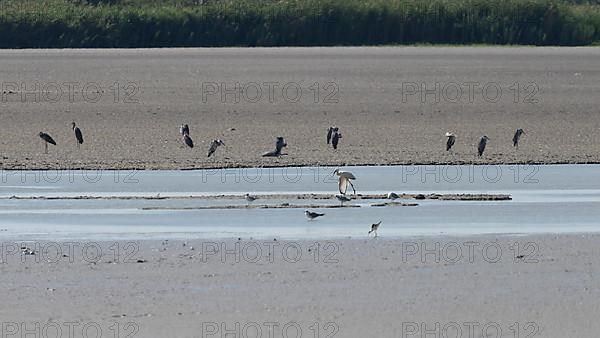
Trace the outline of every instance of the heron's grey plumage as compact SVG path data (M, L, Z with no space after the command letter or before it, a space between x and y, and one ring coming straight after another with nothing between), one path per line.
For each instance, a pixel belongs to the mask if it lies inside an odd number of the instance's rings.
M381 221L377 222L379 223L375 223L371 225L371 230L367 233L369 234L374 233L376 238L377 236L377 231L381 223Z
M446 151L449 151L455 143L456 137L453 133L447 132L446 135L447 139L448 137L446 144Z
M489 139L488 137L484 135L481 139L478 145L478 155L481 157L483 155L487 142Z
M54 140L49 134L42 132L41 132L38 134L41 139L44 140L45 148L45 153L49 152L48 151L48 144L56 145L57 144Z
M387 198L393 200L398 199L400 196L397 194L393 192L389 192L391 193L388 193Z
M338 132L338 128L334 128L332 139L332 145L334 149L337 149L339 141L342 137L342 134Z
M327 136L327 144L331 144L330 143L332 137L333 129L334 129L333 127L329 127L328 129Z
M82 133L79 127L77 127L75 122L73 120L72 124L72 128L74 131L76 139L78 143L77 142L78 149L83 142L84 142Z
M189 135L190 134L184 134L183 136L183 140L184 144L191 148L195 147L194 146L193 141Z
M180 132L182 136L187 134L188 136L189 134L189 126L186 124L182 124L180 127Z
M283 137L277 137L276 145L276 149L274 151L270 151L263 154L262 156L265 157L276 157L282 155L282 153L281 152L284 147L287 147L287 142L286 144Z
M208 153L208 157L209 157L216 151L219 146L223 146L225 145L223 141L219 139L216 139L211 142Z
M306 209L305 214L310 220L312 220L318 217L324 216L326 214L322 213L313 212Z
M521 128L517 129L514 135L512 141L513 139L513 146L517 148L518 148L519 142L519 141L521 137L524 133L523 129L519 129Z

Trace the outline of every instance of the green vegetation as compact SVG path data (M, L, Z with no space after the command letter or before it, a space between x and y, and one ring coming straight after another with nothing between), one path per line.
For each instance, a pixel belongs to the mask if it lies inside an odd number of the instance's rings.
M409 44L508 44L531 45L592 45L600 43L600 7L595 0L312 0L39 0L0 0L0 48L140 47L213 46L311 46Z

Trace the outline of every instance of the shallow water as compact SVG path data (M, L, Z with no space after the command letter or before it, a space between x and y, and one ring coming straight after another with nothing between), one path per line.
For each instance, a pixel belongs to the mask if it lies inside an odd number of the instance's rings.
M146 207L164 207L173 208L246 204L245 199L186 199L180 198L120 200L111 199L83 200L64 199L48 200L43 199L21 200L7 198L11 196L21 197L118 196L180 197L194 195L230 194L293 193L309 192L336 194L337 180L331 175L334 168L324 167L204 170L190 171L3 171L0 190L0 238L19 240L36 239L90 238L98 239L255 237L312 238L365 237L370 224L382 220L379 236L452 235L498 233L502 234L533 233L600 232L600 165L562 165L540 166L506 165L502 166L407 166L385 167L346 167L356 175L355 187L359 193L415 192L432 193L509 193L514 199L510 201L449 201L423 200L415 207L371 207L373 200L352 201L362 208L323 209L327 216L309 222L303 214L304 209L222 209L200 210L141 210ZM307 204L306 200L259 200L253 203L278 203ZM319 204L337 204L336 200L324 200Z

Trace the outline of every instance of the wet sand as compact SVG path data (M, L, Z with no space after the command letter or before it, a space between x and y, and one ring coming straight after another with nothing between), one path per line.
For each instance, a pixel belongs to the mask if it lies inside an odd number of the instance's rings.
M385 48L178 49L134 50L28 50L0 51L0 116L0 167L6 169L86 168L155 169L327 165L373 165L451 163L600 163L600 123L600 48L415 47ZM262 158L260 154L274 148L275 136L284 136L287 142L286 155L279 158ZM326 128L337 124L343 135L337 152L325 143ZM189 123L195 147L188 150L181 141L178 128L181 123ZM37 133L46 131L59 143L46 154ZM83 131L85 142L78 151L70 124L74 119ZM206 156L210 140L221 137L226 143L211 159ZM491 140L482 159L474 156L477 143L485 133ZM457 133L457 140L452 153L445 152L445 131ZM516 128L523 128L526 132L517 151L510 141Z
M32 330L37 322L40 330L51 330L58 325L65 334L69 325L74 328L74 337L81 337L85 327L92 337L96 328L102 330L102 336L113 336L117 328L121 337L135 332L134 337L220 337L224 330L247 330L231 337L313 337L318 326L320 337L421 337L423 330L441 330L436 336L456 337L457 326L463 337L594 337L600 329L598 321L600 282L598 276L600 235L561 235L386 238L383 225L378 239L364 238L312 241L254 241L248 238L219 241L177 241L25 243L36 255L23 255L17 252L22 243L4 243L0 277L2 306L0 312L5 329L20 337L22 324ZM299 327L303 335L294 335Z

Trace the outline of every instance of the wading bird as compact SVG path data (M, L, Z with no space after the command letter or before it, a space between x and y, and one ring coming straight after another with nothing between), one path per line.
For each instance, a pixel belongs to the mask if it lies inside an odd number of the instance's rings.
M245 198L248 203L248 204L256 200L258 198L254 196L252 196L248 193L246 193L245 196Z
M72 125L72 129L74 130L76 139L77 141L77 147L80 148L80 146L83 142L83 138L81 130L77 127L75 122L73 120Z
M189 134L189 126L186 124L182 124L180 127L180 133L182 136L187 134L188 136Z
M518 128L520 129L517 129L514 135L512 141L513 139L513 146L517 148L518 150L519 142L519 141L522 135L525 134L523 130L523 129Z
M446 151L448 151L451 149L455 142L456 138L455 134L451 133L452 132L448 132L444 135L448 138L446 144Z
M219 146L223 146L225 145L223 141L219 139L216 139L211 142L210 147L208 153L208 157L209 157L216 151Z
M56 145L56 143L50 135L46 133L40 131L39 136L44 142L45 148L45 153L48 153L48 143L53 144L51 145Z
M336 197L341 203L341 205L342 207L344 202L348 202L351 201L351 198L347 197L344 195L336 195Z
M182 139L185 145L186 145L191 148L195 147L194 146L193 141L189 135L190 134L186 134L188 133L184 134Z
M338 132L338 128L334 128L334 130L332 140L332 145L334 149L337 149L339 140L342 138L342 134Z
M481 139L478 145L478 155L481 157L483 155L487 142L489 139L488 137L484 135Z
M328 129L327 136L327 144L331 144L330 143L333 133L334 128L330 126Z
M281 153L281 150L285 147L287 147L287 142L286 144L283 137L277 137L276 145L276 149L274 151L270 151L263 154L262 156L265 157L277 157L284 154Z
M326 215L324 213L320 213L314 212L307 210L306 209L305 214L310 220Z
M399 195L393 192L389 192L391 193L388 193L387 198L391 200L394 200L399 198Z
M338 167L337 169L334 170L333 174L336 174L338 177L338 182L339 192L344 195L346 194L347 188L349 184L352 188L355 195L357 193L356 192L351 180L355 180L357 178L350 172L344 171L340 171Z
M377 222L379 223L375 223L371 225L371 229L368 233L369 236L372 233L374 233L375 236L373 237L377 237L377 231L381 223L381 221Z

